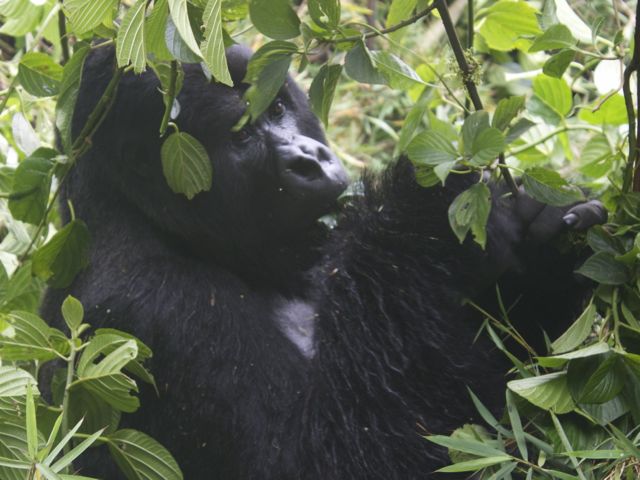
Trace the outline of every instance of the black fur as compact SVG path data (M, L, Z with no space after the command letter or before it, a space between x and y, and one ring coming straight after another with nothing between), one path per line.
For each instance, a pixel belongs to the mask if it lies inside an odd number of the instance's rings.
M149 433L170 449L180 463L187 480L222 479L340 479L424 479L447 461L445 452L421 438L426 433L446 433L477 416L465 388L470 387L493 409L501 404L503 378L496 364L499 356L485 341L472 342L479 325L460 301L490 285L506 267L527 257L521 254L527 220L517 215L510 199L494 199L486 254L469 241L460 246L448 227L447 207L472 179L457 175L443 188L424 189L416 185L410 164L402 159L379 177L365 177L365 195L341 212L338 228L328 234L313 222L329 206L309 205L301 212L294 192L280 191L269 137L277 127L326 142L302 92L290 80L281 93L288 112L278 127L256 123L251 147L235 147L230 130L242 113L242 85L235 89L207 82L197 65L187 65L177 124L205 144L214 164L214 188L190 200L169 190L160 168L158 128L164 107L155 74L125 75L113 109L93 139L93 148L78 163L65 184L62 204L72 200L77 216L87 223L93 237L91 264L67 291L49 291L43 310L47 318L59 318L60 301L70 292L84 303L89 324L119 328L137 335L155 351L152 366L161 395L143 389L142 410L126 418L126 424ZM77 134L112 74L113 53L104 48L88 60L73 122ZM315 332L310 350L302 351L284 334L288 322L304 314ZM237 48L229 54L232 73L238 85L245 72L247 53ZM82 471L111 480L120 476L98 460ZM557 285L569 285L571 267L558 274ZM545 297L544 306L551 305L568 310Z

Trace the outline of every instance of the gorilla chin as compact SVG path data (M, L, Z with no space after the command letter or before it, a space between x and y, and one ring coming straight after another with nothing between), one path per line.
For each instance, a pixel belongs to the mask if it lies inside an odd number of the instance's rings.
M56 325L63 325L59 307L68 293L82 300L87 324L131 332L153 348L152 369L160 392L140 384L141 409L123 417L119 426L145 431L166 446L180 464L187 480L410 480L437 478L433 471L448 463L447 451L424 440L424 431L445 435L466 422L481 421L466 389L470 388L493 413L502 408L504 382L502 356L487 339L474 340L480 320L461 300L490 291L495 297L494 282L500 280L503 304L518 303L509 313L517 329L528 339L544 330L552 337L569 325L586 292L573 277L576 258L543 242L568 228L562 217L572 218L573 228L587 228L602 217L587 213L601 206L583 203L570 209L520 208L516 199L493 194L485 252L470 240L460 244L449 227L447 211L454 198L478 180L468 175L452 175L445 186L420 188L410 163L404 157L389 165L380 176L364 175L363 193L339 210L336 229L317 231L316 218L333 208L348 179L341 164L328 148L326 138L303 93L289 77L267 112L237 133L232 130L245 110L243 81L251 51L234 46L226 53L235 88L208 81L199 65L184 65L184 83L177 99L181 107L176 124L204 144L214 169L213 188L190 199L171 191L162 172L158 131L164 110L159 81L151 69L141 75L125 74L111 110L92 139L92 147L76 164L63 185L60 207L65 221L70 219L69 202L73 203L77 217L85 221L92 235L90 266L65 290L48 290L42 314ZM110 80L115 64L113 49L99 48L90 54L84 68L71 130L77 136ZM102 446L81 457L81 474L111 480L122 478Z

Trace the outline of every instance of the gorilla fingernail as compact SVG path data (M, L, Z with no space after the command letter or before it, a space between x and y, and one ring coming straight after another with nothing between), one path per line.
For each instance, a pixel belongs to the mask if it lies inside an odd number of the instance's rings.
M568 226L571 227L577 224L579 220L579 216L574 213L570 213L566 215L563 218L564 223Z

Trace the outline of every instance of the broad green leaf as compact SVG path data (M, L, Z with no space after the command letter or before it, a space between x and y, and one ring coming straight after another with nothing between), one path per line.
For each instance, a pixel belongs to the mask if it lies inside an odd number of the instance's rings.
M487 165L493 162L496 158L505 148L505 140L503 135L497 128L488 128L477 135L474 139L471 148L472 161L476 164L481 165Z
M131 62L135 73L140 73L145 70L146 64L145 23L145 15L147 0L137 0L135 4L128 9L121 23L116 40L116 55L118 66L121 67L127 66Z
M524 118L520 118L507 130L506 139L506 143L509 144L517 140L532 127L536 124L528 119Z
M119 5L119 0L64 0L63 4L68 17L75 33L80 35L88 32L99 26L104 20L113 16L115 9Z
M567 378L565 372L558 372L549 374L522 379L510 381L507 385L510 390L519 395L540 408L562 414L572 411L575 405L567 387Z
M12 192L8 204L10 210L15 219L36 225L40 223L44 216L47 208L49 197L54 164L52 160L57 154L55 150L40 148L20 163L16 169L13 179Z
M85 59L87 55L91 50L88 46L82 46L76 50L67 64L65 65L59 90L58 100L56 104L56 112L55 123L58 130L60 139L65 153L70 154L72 145L71 134L71 126Z
M551 56L543 65L543 73L550 77L561 78L568 67L575 57L575 52L569 49L565 49L558 52Z
M585 358L601 355L610 351L610 347L605 342L600 342L572 352L546 357L537 357L538 362L541 366L546 367L557 368L561 367L570 360Z
M540 167L535 167L526 171L522 178L522 181L526 192L537 200L544 203L555 206L565 206L583 200L584 196L580 189L567 183L556 171Z
M88 265L88 256L90 237L87 227L82 221L77 219L72 221L59 231L44 245L35 252L32 258L32 272L38 277L47 281L53 288L63 288L71 284L76 275Z
M583 264L576 272L599 283L606 285L620 285L625 283L630 279L630 275L629 271L625 265L617 261L611 253L605 252L598 252L587 259Z
M433 95L433 89L426 88L412 107L405 119L399 134L399 138L394 152L396 157L400 152L405 152L417 129L423 123L428 111L428 107Z
M517 48L524 50L532 43L524 37L541 34L541 30L536 17L537 10L527 2L519 0L517 1L500 1L485 10L486 15L479 27L479 32L490 48L501 51L507 51Z
M407 148L407 153L410 159L416 166L423 165L437 165L443 163L455 161L459 158L459 155L450 141L441 134L432 130L427 130L414 138Z
M201 48L204 60L207 66L216 80L229 86L233 86L233 82L228 68L225 51L221 15L221 10L222 0L209 0L206 7L203 15L204 33L204 39L201 45Z
M570 451L574 450L563 428L561 423L557 417L553 412L549 412L556 430L563 446L566 451ZM579 475L580 480L586 480L586 478L582 472L580 466L575 457L569 456L570 459L573 466ZM560 478L563 479L562 475Z
M295 12L291 7L288 0L251 0L249 6L249 11L251 20L256 29L270 38L284 40L296 37L300 34L300 21Z
M511 461L514 458L510 456L506 455L479 458L475 460L471 460L457 463L435 470L438 472L446 473L465 472L477 471L485 468L505 462Z
M113 457L120 468L125 474L129 480L182 480L183 476L179 467L168 451L154 439L138 431L126 429L110 435L109 449Z
M599 98L594 104L599 106L598 110L594 112L590 109L581 109L578 115L579 119L594 125L608 125L617 126L627 124L627 116L625 103L622 95L613 95L603 103L604 98Z
M24 55L20 62L18 72L18 80L23 87L30 93L35 96L42 97L52 96L58 93L63 74L63 68L58 64L54 62L51 56L38 52L31 52Z
M170 54L172 56L177 60L184 63L197 63L201 60L199 54L194 53L187 43L182 38L171 16L168 16L166 23L165 38L165 43Z
M255 120L266 110L276 97L285 82L291 61L291 57L287 56L268 63L260 72L256 80L246 92L245 97L249 104L248 113L251 119Z
M161 151L161 156L163 171L169 185L174 192L184 194L188 199L192 199L198 192L210 190L212 183L212 166L206 151L197 139L185 132L175 132L164 141Z
M14 140L19 149L28 156L34 153L40 146L40 140L33 127L21 112L16 112L13 116L11 122L11 128Z
M592 178L599 178L607 174L610 170L615 157L606 135L602 134L597 134L588 140L580 155L580 162L579 171L584 174Z
M257 50L252 56L247 67L247 72L245 76L244 82L249 83L253 83L257 81L260 76L262 71L270 64L279 60L289 59L294 54L298 52L298 48L294 43L286 41L276 40L267 43Z
M464 121L462 128L462 136L463 150L466 155L471 155L473 143L476 137L482 132L490 128L489 114L484 110L480 110L469 115Z
M407 90L416 85L426 85L417 73L408 65L395 55L384 51L372 51L370 54L376 69L386 78L387 82L392 88L402 90Z
M340 21L341 5L339 0L309 0L308 3L309 13L314 22L320 26L332 29L338 25Z
M492 126L501 131L505 130L509 126L511 122L518 114L524 106L525 100L525 96L513 96L511 97L500 100L493 116L492 122Z
M145 19L145 50L152 56L155 61L168 61L172 59L171 53L168 51L165 35L167 27L169 13L167 0L155 0L151 12Z
M614 398L624 387L625 378L620 358L614 354L605 354L601 356L591 356L579 359L575 359L570 362L568 368L568 386L573 398L576 402L590 404L601 404Z
M170 13L173 23L181 38L191 51L201 57L202 55L190 23L187 7L187 0L168 0Z
M360 42L348 52L345 58L345 73L352 79L361 83L376 84L387 84L388 82L384 75L381 73L373 59L371 53L362 41Z
M450 205L448 212L449 223L453 231L461 243L462 243L470 229L475 241L484 249L486 242L486 225L489 215L491 207L491 192L485 183L476 183L473 186L459 194Z
M310 103L313 111L322 121L326 129L328 126L328 117L331 106L339 79L342 72L342 65L324 65L315 77L309 90Z
M61 308L63 317L66 323L70 330L75 331L81 325L84 315L84 309L82 303L74 297L69 295L64 301Z
M572 350L582 344L587 339L591 332L596 316L596 309L594 304L590 303L589 305L574 323L557 339L551 344L551 348L554 353L563 353Z
M438 184L441 180L435 172L434 167L427 165L414 165L414 169L415 173L416 181L421 187L427 188Z
M42 362L56 358L57 344L54 340L65 341L61 332L48 326L41 318L34 314L26 312L14 311L2 318L12 326L12 336L0 336L0 358L9 361L21 361L38 360Z
M580 404L580 407L593 418L597 421L599 425L604 426L616 420L625 414L630 410L622 396L620 395L605 402L598 404Z
M533 81L533 89L536 96L556 113L563 117L567 115L572 109L573 102L571 90L565 81L560 78L554 78L543 74L535 77Z
M397 24L409 18L416 7L417 3L417 0L393 0L390 5L386 20L386 26L387 28ZM403 34L403 28L401 30L391 33L391 37L398 41Z
M588 25L572 10L566 0L554 0L556 9L555 14L559 22L567 26L572 33L573 36L581 42L588 44L592 42L592 32Z
M26 396L27 392L27 386L30 385L34 388L33 393L39 395L38 389L34 387L37 383L33 376L24 370L11 366L0 366L0 398L5 397L15 397Z
M553 50L573 47L577 43L570 31L564 24L557 24L551 26L546 30L534 41L533 45L529 48L529 52L538 52L544 50Z

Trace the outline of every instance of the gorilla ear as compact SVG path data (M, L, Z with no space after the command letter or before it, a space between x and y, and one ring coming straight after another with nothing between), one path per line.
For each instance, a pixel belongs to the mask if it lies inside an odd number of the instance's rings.
M226 53L228 66L234 85L239 86L246 75L248 62L253 54L252 50L246 46L235 44L226 49Z

